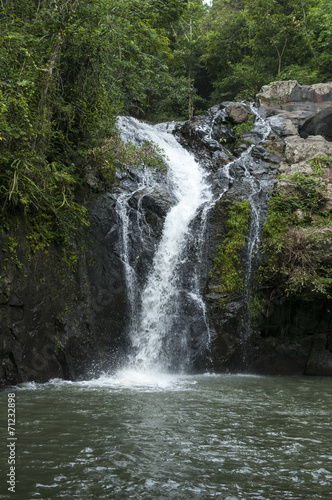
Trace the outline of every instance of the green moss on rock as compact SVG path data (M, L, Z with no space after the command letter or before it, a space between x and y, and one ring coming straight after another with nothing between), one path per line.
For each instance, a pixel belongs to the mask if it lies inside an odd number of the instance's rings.
M218 284L216 291L222 295L222 302L226 301L226 297L241 293L243 292L244 286L243 261L243 250L246 244L248 232L250 215L250 202L246 200L237 202L231 205L228 210L228 217L226 225L227 235L218 248L213 267L210 274L211 279Z

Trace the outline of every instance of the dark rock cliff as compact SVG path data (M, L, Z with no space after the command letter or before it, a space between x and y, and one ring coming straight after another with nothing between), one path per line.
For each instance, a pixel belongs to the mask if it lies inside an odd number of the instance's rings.
M6 385L28 380L43 381L56 377L72 379L94 373L94 365L100 367L119 356L123 347L121 336L124 327L126 299L122 268L117 249L117 224L112 207L115 202L106 196L92 202L90 208L91 230L79 244L77 255L72 263L68 262L60 247L52 246L46 251L31 252L27 238L27 232L23 222L15 229L0 236L2 254L0 324L1 385ZM109 335L110 329L114 335Z
M77 243L77 253L66 254L61 246L51 245L47 251L31 252L25 223L16 219L11 221L11 229L0 234L1 268L0 293L0 387L26 381L44 382L52 378L74 379L95 376L103 370L111 371L118 367L129 349L126 329L128 310L128 302L121 251L121 222L115 209L117 196L115 187L114 193L101 196L93 196L88 205L91 226ZM159 192L141 195L145 221L146 242L144 252L138 250L139 240L132 246L140 257L137 266L143 269L151 262L155 243L160 233L169 203L160 188ZM134 174L129 174L119 181L134 192L137 184ZM134 193L130 200L132 217L136 218L137 200ZM132 234L132 238L138 240L138 235Z
M213 108L209 114L216 117L212 124L211 117L197 118L185 123L180 131L184 145L193 149L211 172L212 181L217 191L227 190L209 216L207 238L207 259L210 271L205 282L204 298L208 305L211 328L213 333L212 354L214 368L218 371L246 371L264 374L287 374L332 375L332 311L330 278L332 269L330 216L332 199L331 156L332 84L301 86L293 82L276 82L264 88L258 96L259 112L270 125L271 130L266 140L258 144L255 130L241 125L253 119L243 103L223 103L219 108L219 116ZM219 253L227 254L231 237L236 243L236 235L229 226L230 209L242 200L247 200L252 196L253 184L248 183L248 177L241 161L233 161L252 144L250 174L258 187L257 198L260 205L260 245L248 262L247 248L234 247L239 256L238 262L222 257ZM302 202L303 210L292 209L289 228L283 232L284 256L278 258L279 272L273 274L266 263L267 258L263 228L264 219L268 214L267 201L274 192L279 193L279 201ZM309 202L302 196L310 198L313 184L321 189L321 206L307 209ZM250 282L234 286L229 269L232 265L238 276L247 274L249 265L252 271ZM231 161L230 177L225 175L225 166ZM212 128L212 133L206 137L207 121ZM296 293L292 293L292 280L297 283ZM246 237L250 240L250 220ZM300 197L299 190L301 181L304 185ZM222 284L230 281L228 288ZM293 188L296 180L297 191Z

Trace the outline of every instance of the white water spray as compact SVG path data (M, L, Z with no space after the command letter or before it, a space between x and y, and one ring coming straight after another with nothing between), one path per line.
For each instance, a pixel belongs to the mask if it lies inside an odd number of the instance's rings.
M206 315L198 290L182 290L179 281L179 269L185 260L184 253L191 223L201 208L211 203L212 193L203 171L192 154L186 151L176 140L172 134L169 125L150 126L132 119L122 119L119 126L125 128L126 136L139 141L150 140L164 150L168 159L168 174L174 195L177 201L167 214L160 242L154 256L152 267L141 295L140 304L135 312L136 320L131 323L131 339L134 350L131 359L131 366L144 371L173 371L176 357L176 371L181 371L187 368L189 351L187 333L179 328L178 318L181 313L178 306L182 295L186 293ZM135 279L127 255L124 259L127 276L127 285L135 288ZM132 289L129 293L131 303L134 303L135 293ZM127 243L123 243L123 250L128 252ZM127 216L123 213L122 218L125 223Z

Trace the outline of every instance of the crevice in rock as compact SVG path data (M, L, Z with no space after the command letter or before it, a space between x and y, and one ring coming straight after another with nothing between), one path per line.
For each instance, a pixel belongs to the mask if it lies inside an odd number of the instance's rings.
M324 109L305 121L303 125L299 129L299 136L305 139L309 136L313 136L319 135L325 138L327 141L332 142L332 109Z

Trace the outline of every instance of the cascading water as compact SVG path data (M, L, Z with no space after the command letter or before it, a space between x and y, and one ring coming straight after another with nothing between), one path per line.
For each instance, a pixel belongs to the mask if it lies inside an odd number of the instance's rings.
M253 149L267 138L270 128L260 116L252 105L250 110L255 119L255 125L251 132L254 142L239 157L225 164L219 171L222 181L218 188L212 188L203 169L189 152L181 146L172 134L173 126L166 124L152 126L130 118L120 118L119 123L124 139L141 144L146 141L152 141L164 151L168 159L167 189L174 201L165 218L162 232L149 269L144 273L136 271L138 256L131 251L131 233L140 234L142 248L145 244L141 224L145 214L142 208L144 196L156 190L158 185L153 174L142 174L137 186L131 191L120 194L118 198L118 212L122 225L122 249L130 310L129 332L132 348L128 366L139 371L152 371L182 373L197 369L194 359L200 356L200 369L208 367L210 333L206 307L200 292L200 277L207 218L210 211L221 198L225 195L235 182L243 182L251 208L251 215L246 258L245 299L248 306L250 300L252 276L255 263L255 253L258 247L262 220L269 189L264 188L264 179L253 175L255 160L252 155ZM208 119L201 131L201 135L211 148L220 147L220 143L213 139L211 132L217 114ZM243 342L247 340L250 334L248 317L243 326ZM131 215L133 197L136 197L135 216ZM241 170L240 179L234 172Z
M147 194L147 187L153 185L153 180L150 172L147 171L142 173L137 189L132 192L122 192L117 198L117 205L116 203L117 213L121 221L122 235L121 241L122 249L122 260L124 265L127 294L128 294L129 306L130 329L134 331L137 327L137 313L136 315L139 299L139 289L137 277L134 266L131 264L130 255L130 235L131 223L128 208L128 202L136 193L139 197L138 206L135 229L138 228L140 237L141 244L144 245L144 239L140 229L141 222L140 219L141 212L140 207L142 197Z
M243 155L243 164L245 168L245 176L249 181L251 192L249 196L249 200L251 208L251 222L249 231L247 255L247 269L245 282L247 293L250 294L250 285L252 274L254 253L259 247L262 213L266 205L260 197L262 190L262 183L265 181L260 181L256 178L254 178L251 172L251 166L253 162L252 153L253 146L252 144ZM264 142L267 138L271 131L270 125L260 117L253 105L249 106L256 119L255 130L261 137L260 142Z
M131 312L130 334L133 350L129 364L136 369L160 371L175 371L180 372L190 370L191 358L191 338L193 326L184 321L182 306L190 301L190 314L193 319L199 314L205 331L201 332L201 342L207 344L209 340L209 333L204 304L200 296L195 272L186 287L181 279L181 268L187 260L186 253L186 244L190 238L190 225L199 211L212 200L212 192L205 178L204 172L191 154L181 147L173 135L170 125L151 126L132 119L121 118L119 125L126 137L137 142L151 140L165 151L168 161L168 185L177 200L166 216L162 234L152 262L152 266L142 290L139 290L134 268L130 263L127 203L131 195L125 194L120 195L118 212L122 220L123 230L123 259L125 268ZM137 190L143 190L154 181L150 177L143 180ZM140 294L140 300L136 299Z
M248 201L250 202L251 212L250 224L247 249L246 289L249 291L253 265L254 255L259 246L261 228L261 224L266 205L266 199L261 198L265 181L260 179L252 173L253 167L255 160L252 155L253 150L258 143L264 143L271 132L271 128L268 122L261 117L257 109L252 103L242 103L249 108L251 113L255 117L255 121L252 133L257 136L256 141L249 146L241 155L224 166L222 170L224 181L224 186L213 200L212 206L207 208L209 210L221 199L228 190L231 184L235 181L235 177L232 173L234 166L239 165L243 170L243 179L248 185ZM210 122L205 132L207 141L216 143L212 136L212 131L215 120L221 115L227 116L223 108L210 118Z
M261 230L265 217L268 195L273 186L273 182L270 175L268 179L253 174L258 162L258 170L261 168L260 163L253 157L253 152L257 145L264 143L271 132L271 128L268 122L261 117L257 108L252 103L241 103L246 106L250 111L255 120L253 128L250 134L250 140L253 141L241 155L226 165L223 170L223 174L225 181L225 186L220 192L217 201L221 199L228 190L231 185L236 181L236 176L233 172L238 167L242 168L241 183L245 188L247 198L250 204L250 218L245 261L244 278L244 296L246 308L245 316L242 325L242 330L241 335L244 346L251 335L250 316L250 303L252 298L253 288L253 277L254 273L257 269L257 253L259 246L261 234ZM246 349L243 349L243 365L246 366ZM210 141L213 140L210 131L207 134ZM219 114L225 113L225 110L219 110ZM209 126L212 130L213 122ZM214 120L218 117L218 113L213 119Z

